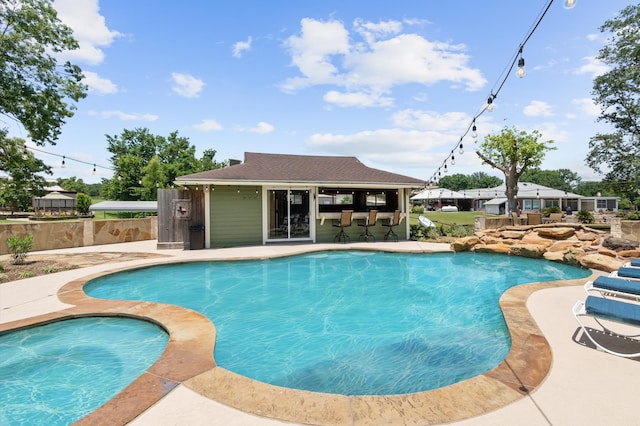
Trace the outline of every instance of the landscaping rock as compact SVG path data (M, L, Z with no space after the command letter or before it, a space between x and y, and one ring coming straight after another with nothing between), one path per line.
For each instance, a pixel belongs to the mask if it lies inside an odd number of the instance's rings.
M608 272L612 272L619 269L623 264L623 262L614 258L600 254L588 254L583 257L580 261L581 265L587 268L600 270Z
M451 248L454 252L458 252L469 251L475 246L480 243L481 243L480 239L476 236L470 236L468 237L464 237L457 240L451 243Z
M545 251L545 246L538 245L532 244L516 244L512 245L509 251L509 254L525 257L534 258L539 258L543 256Z
M640 243L636 241L633 241L620 238L608 237L603 240L602 245L607 248L611 249L617 252L623 250L634 250L639 248Z
M493 244L491 245L479 245L473 248L475 252L492 253L505 254L509 254L510 246L506 244Z
M565 239L574 235L576 230L572 227L551 227L547 228L539 228L535 230L540 236L545 237L556 239Z

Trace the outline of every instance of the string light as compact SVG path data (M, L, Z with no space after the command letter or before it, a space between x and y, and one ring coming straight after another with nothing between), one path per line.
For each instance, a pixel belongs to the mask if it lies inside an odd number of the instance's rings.
M48 155L49 155L63 159L62 160L61 164L63 168L66 164L66 160L68 160L87 165L93 166L95 172L99 168L113 171L114 169L110 167L99 165L96 163L92 163L66 156L67 155L61 155L50 152L40 149L33 147L29 147L25 146L25 148L31 151L37 152Z
M502 89L516 64L517 63L518 69L516 73L519 77L525 76L525 62L522 54L524 47L536 30L553 3L554 0L549 0L536 19L535 23L529 31L517 50L510 63L505 69L502 74L498 84L495 85L487 99L486 103L472 119L471 123L467 128L460 140L459 144L460 154L463 154L462 141L463 139L470 131L475 143L477 143L476 139L478 135L477 132L476 120L486 111L491 112L494 106L494 101ZM443 161L442 165L437 170L438 179L442 168L447 173L447 161L451 160L451 165L455 164L454 152L455 148L450 153ZM564 7L567 9L573 8L578 0L564 0ZM436 181L436 175L435 173L429 181Z
M65 168L65 156L62 156L61 168Z

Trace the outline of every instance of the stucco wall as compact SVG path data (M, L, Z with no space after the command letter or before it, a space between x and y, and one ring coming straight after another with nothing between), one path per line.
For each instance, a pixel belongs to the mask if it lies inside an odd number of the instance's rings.
M34 243L32 251L36 251L65 248L148 240L153 240L157 238L157 216L137 219L105 220L83 220L68 222L28 222L13 224L0 224L0 254L9 254L7 239L13 235L22 236L31 234L34 238Z

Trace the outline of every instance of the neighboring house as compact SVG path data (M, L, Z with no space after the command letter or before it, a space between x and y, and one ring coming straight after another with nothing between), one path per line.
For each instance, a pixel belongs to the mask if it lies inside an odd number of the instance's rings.
M160 191L158 202L159 228L158 247L174 248L181 241L192 248L201 248L264 244L282 242L333 242L339 228L331 225L339 223L342 210L353 210L353 225L345 230L352 240L357 242L365 227L356 226L364 221L368 211L379 210L377 224L369 229L378 241L383 240L388 228L384 226L393 216L394 210L400 210L403 221L394 230L402 241L409 239L409 190L425 185L426 181L367 167L354 157L289 155L254 153L245 153L245 163L176 178L175 184L186 189ZM193 247L193 240L200 247Z
M522 212L539 212L548 207L558 207L565 212L569 206L573 212L584 210L592 212L617 212L619 198L598 196L592 197L587 197L576 194L555 189L529 182L519 182L517 196L519 207ZM411 200L424 200L425 204L433 206L440 206L452 204L457 206L462 210L484 211L490 214L506 214L507 199L505 195L506 186L503 184L498 187L461 190L457 192L442 188L429 188L413 196Z

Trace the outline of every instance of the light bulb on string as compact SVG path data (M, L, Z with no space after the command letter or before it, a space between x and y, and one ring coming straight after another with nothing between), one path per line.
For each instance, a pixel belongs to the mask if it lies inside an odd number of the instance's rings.
M459 145L459 154L462 154L460 155L464 154L463 144L462 141Z
M452 153L451 158L451 165L455 165L455 157Z
M577 1L578 0L565 0L563 4L564 8L567 9L571 9L576 5Z
M518 55L519 53L518 65L517 76L520 78L524 77L525 73L525 68L524 70L525 62L525 61L522 55L523 49L523 48L522 44L519 48Z
M61 168L65 168L65 156L62 157Z
M488 99L487 98L487 103L486 110L490 112L494 111L493 110L493 103L494 95L490 95Z
M448 171L447 165L445 162L444 167L444 173L447 173Z
M96 166L94 163L93 168L92 174L94 174L95 176L96 172Z
M472 133L472 137L475 139L477 139L478 134L477 133L477 128L475 123L475 119L473 120Z

